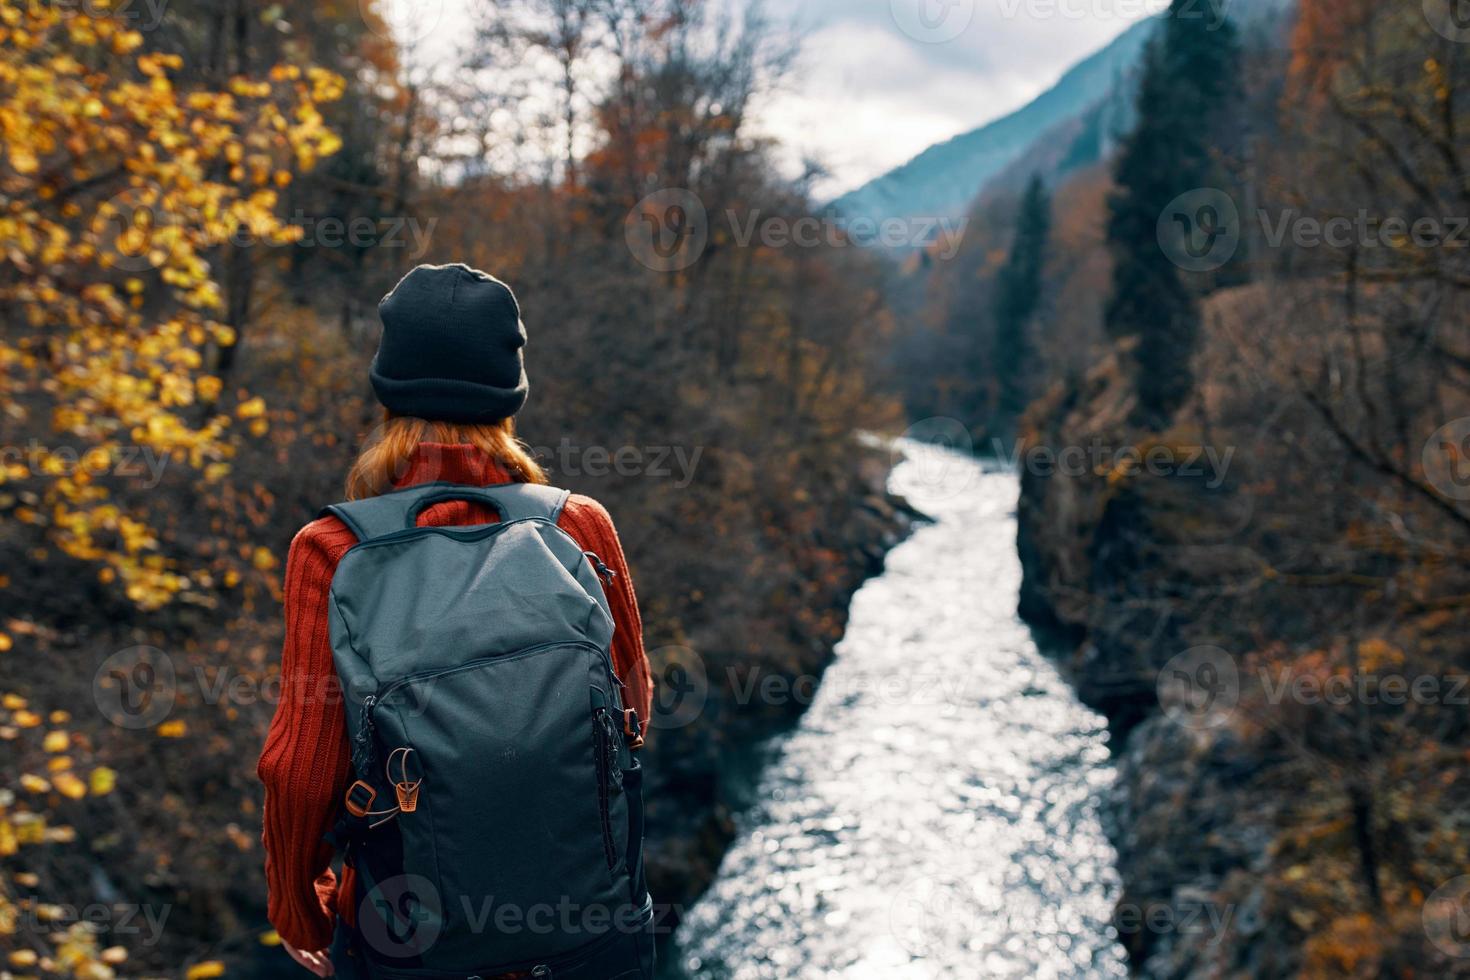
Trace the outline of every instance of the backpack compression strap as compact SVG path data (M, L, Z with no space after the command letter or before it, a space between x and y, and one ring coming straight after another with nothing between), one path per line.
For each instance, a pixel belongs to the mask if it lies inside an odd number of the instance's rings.
M361 542L415 526L419 513L432 504L449 500L463 500L484 503L494 508L503 522L539 518L556 523L569 495L566 490L531 484L512 483L486 487L439 482L419 485L370 498L327 506L320 515L332 514L342 520Z

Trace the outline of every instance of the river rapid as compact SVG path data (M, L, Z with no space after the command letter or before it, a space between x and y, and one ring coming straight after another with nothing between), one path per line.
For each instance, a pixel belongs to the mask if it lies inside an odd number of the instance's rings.
M1112 780L1103 718L1082 705L1016 613L1021 570L1015 547L1018 480L1011 468L938 448L904 441L890 487L934 519L889 553L884 573L868 581L853 598L848 628L809 710L795 729L766 746L767 764L715 883L686 917L667 952L665 975L678 980L902 980L1127 977L1126 960L1108 920L1120 886L1099 817L1099 802Z

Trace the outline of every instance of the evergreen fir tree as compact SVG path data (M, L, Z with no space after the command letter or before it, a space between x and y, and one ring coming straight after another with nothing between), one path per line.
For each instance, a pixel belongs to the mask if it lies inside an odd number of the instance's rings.
M1008 435L1013 433L1015 422L1030 401L1035 367L1030 327L1041 300L1042 276L1051 223L1051 203L1049 193L1039 176L1033 176L1024 194L1017 219L1014 241L1006 263L998 275L994 313L996 326L992 362L998 375L998 392L994 430Z
M1200 316L1197 297L1182 271L1160 250L1157 224L1166 207L1183 193L1226 183L1211 152L1220 142L1227 110L1238 89L1238 41L1235 29L1216 7L1221 0L1175 0L1146 53L1138 98L1138 125L1124 142L1115 170L1116 190L1110 201L1109 244L1114 260L1113 290L1104 314L1108 333L1116 339L1135 338L1134 365L1138 405L1134 421L1154 429L1165 429L1194 387L1191 362L1196 344Z

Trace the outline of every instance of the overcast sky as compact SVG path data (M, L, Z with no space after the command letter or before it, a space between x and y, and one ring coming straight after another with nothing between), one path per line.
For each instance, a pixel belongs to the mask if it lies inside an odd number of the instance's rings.
M795 5L806 39L799 77L761 113L764 127L796 156L809 153L825 163L834 177L823 190L836 195L908 160L931 145L1005 115L1046 90L1071 65L1104 46L1136 20L1167 6L1166 0L803 0Z
M827 167L832 177L817 188L820 196L836 196L915 156L929 146L1004 115L1021 106L1053 84L1068 67L1102 47L1136 20L1167 7L1169 0L766 0L765 8L774 20L790 20L803 40L801 62L783 89L758 106L760 131L781 140L783 163L794 173L803 157L813 157ZM418 35L421 53L438 60L465 36L470 0L377 0L395 12L395 30ZM715 4L743 6L751 0L709 0Z

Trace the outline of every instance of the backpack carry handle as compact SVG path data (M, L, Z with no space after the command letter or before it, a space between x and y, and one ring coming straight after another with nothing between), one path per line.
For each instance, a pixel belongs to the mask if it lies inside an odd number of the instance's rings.
M322 513L336 516L349 527L361 542L414 527L422 511L433 504L451 500L463 500L484 503L493 508L503 522L537 518L556 523L569 495L568 491L539 485L512 483L487 487L439 482L411 487L360 500L333 505L324 509Z
M404 528L417 527L417 520L423 511L434 504L452 501L474 502L488 505L497 512L501 521L518 519L507 515L501 496L484 488L478 488L463 486L430 493L420 497L411 503L405 515Z

